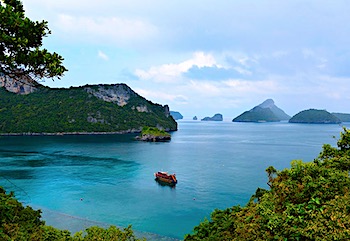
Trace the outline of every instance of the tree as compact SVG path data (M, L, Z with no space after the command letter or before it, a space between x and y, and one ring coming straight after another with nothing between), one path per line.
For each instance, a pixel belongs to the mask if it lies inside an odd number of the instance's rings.
M56 53L50 53L47 49L41 48L43 43L43 38L48 36L51 33L48 27L48 21L33 21L26 17L23 6L20 0L0 0L0 75L19 81L26 79L36 80L46 78L54 79L56 76L59 80L67 69L62 65L63 58Z
M89 241L93 240L110 241L145 241L145 239L140 239L136 237L130 225L122 230L114 226L105 229L103 228L94 226L78 232L73 235L67 230L60 230L50 226L45 225L45 222L41 218L41 210L35 210L28 206L24 207L14 196L13 192L7 194L5 190L0 186L0 240L25 240L48 241Z
M258 189L245 207L234 206L225 210L215 210L211 215L211 221L206 220L194 228L193 233L185 236L185 241L206 240L331 240L350 240L350 179L349 175L350 165L350 131L344 128L336 147L326 144L318 157L313 162L305 163L299 160L292 161L291 168L278 171L273 167L266 168L270 190Z

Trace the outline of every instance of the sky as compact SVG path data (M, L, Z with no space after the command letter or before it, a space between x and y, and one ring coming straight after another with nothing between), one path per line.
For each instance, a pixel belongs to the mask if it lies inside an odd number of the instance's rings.
M69 70L61 80L45 80L42 84L51 87L59 87L82 86L88 84L110 84L125 83L142 96L155 103L169 105L170 110L178 111L187 119L194 117L203 118L220 112L228 121L270 98L274 100L276 105L292 116L303 110L314 108L335 112L350 113L350 3L346 0L189 0L94 0L22 0L27 16L34 21L47 20L51 33L44 41L44 47L63 56L65 67Z

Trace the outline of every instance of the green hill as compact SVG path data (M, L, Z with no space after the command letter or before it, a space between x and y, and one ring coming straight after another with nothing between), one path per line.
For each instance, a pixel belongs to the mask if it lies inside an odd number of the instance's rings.
M177 124L170 115L168 106L164 106L150 102L136 93L125 84L117 84L115 85L98 85L78 87L72 87L68 89L53 89L45 87L38 87L35 92L25 95L16 94L9 92L3 88L0 88L0 133L22 134L25 133L73 133L80 132L84 133L109 132L140 132L143 126L157 127L166 130L177 130Z
M248 111L246 111L232 120L234 122L276 122L284 120L287 120L291 117L288 115L282 110L275 105L273 100L272 99L268 99L259 105Z
M300 112L292 117L289 121L291 123L301 123L320 124L337 124L342 122L335 116L325 110L309 109L310 110L305 110Z
M258 107L255 107L251 110L243 113L237 117L233 119L233 122L275 122L280 121L269 108L263 108L256 106Z

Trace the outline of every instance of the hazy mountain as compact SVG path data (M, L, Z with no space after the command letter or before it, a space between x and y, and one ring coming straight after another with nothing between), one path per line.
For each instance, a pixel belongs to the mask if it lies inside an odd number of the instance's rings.
M342 113L331 113L343 122L350 122L350 114Z
M336 124L341 123L341 120L335 116L325 110L310 109L308 110L304 110L298 113L292 117L289 121L291 123L301 123L320 124Z
M232 120L234 122L276 122L284 120L289 120L290 116L286 114L283 110L277 107L272 99L267 99L262 103L248 111L246 111Z
M174 119L175 120L183 119L183 117L181 113L176 111L170 111L170 114Z
M223 121L223 117L222 114L218 114L220 113L216 114L212 117L206 117L200 120L203 121Z

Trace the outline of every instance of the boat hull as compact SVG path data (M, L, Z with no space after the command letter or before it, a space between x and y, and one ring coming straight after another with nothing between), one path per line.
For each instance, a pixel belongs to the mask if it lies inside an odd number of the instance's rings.
M175 185L177 182L175 182L175 181L160 177L156 177L155 180L161 182Z
M157 172L159 173L155 173L155 180L159 182L161 182L167 184L173 185L177 184L177 180L175 174L169 174L165 172Z

